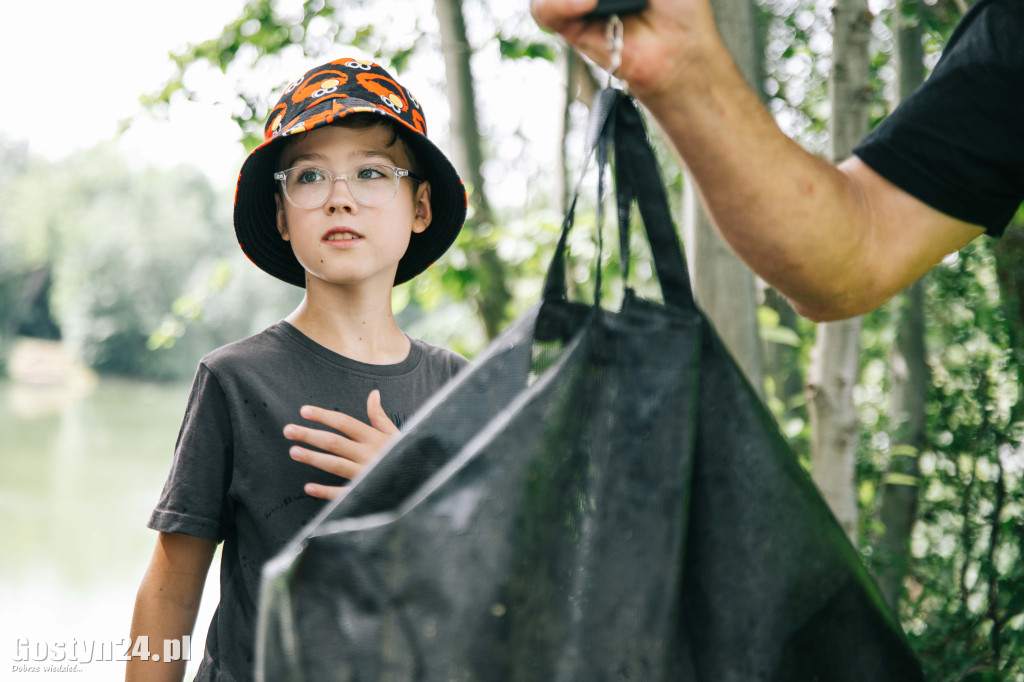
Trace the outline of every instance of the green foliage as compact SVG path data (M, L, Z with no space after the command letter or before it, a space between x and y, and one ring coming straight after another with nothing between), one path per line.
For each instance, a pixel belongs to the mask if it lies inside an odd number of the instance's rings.
M9 338L18 332L22 325L26 306L31 304L25 300L28 295L25 284L37 268L20 255L13 225L4 212L0 210L0 377L5 373ZM28 163L27 145L14 145L0 137L0 206L8 204L14 194L11 185L14 178L23 172Z
M1019 403L1022 367L1010 344L1010 320L1006 319L989 242L980 241L961 251L958 258L933 272L930 284L934 383L929 408L929 437L934 450L921 456L922 473L931 474L922 491L920 523L913 539L914 566L909 578L922 585L921 595L909 603L912 632L922 638L922 656L939 680L985 675L1006 679L1024 679L1024 666L1020 660L1024 633L1024 605L1020 599L1024 568L1020 560L1024 543L1021 474L1024 469L1024 414ZM922 621L929 629L920 634L914 626Z
M933 272L926 288L928 362L934 377L928 400L927 446L922 452L894 445L903 426L891 418L891 357L902 305L898 299L864 318L861 342L861 375L854 394L860 425L856 489L862 509L861 549L872 566L883 559L874 556L878 536L885 531L877 518L880 491L885 483L920 486L919 517L913 533L911 559L900 616L932 680L1024 680L1024 597L1024 569L1020 560L1024 538L1020 486L1024 463L1024 408L1021 404L1021 352L1014 353L1013 323L1006 313L1009 292L1001 292L989 244L981 240ZM766 0L760 3L766 28L765 88L769 106L784 130L814 152L822 153L827 140L828 109L824 107L830 47L828 5L814 0ZM776 364L768 367L767 392L770 405L797 453L805 453L809 433L800 419L800 405L786 405L781 380L807 369L803 354L813 345L813 331L784 326L774 309L761 309L760 324L765 343L797 350L791 354L770 353ZM873 124L888 111L895 75L891 62L892 39L888 23L875 22L872 55ZM919 14L908 17L923 24L926 66L932 66L961 13L954 1L921 4ZM916 456L921 472L917 479L900 473L891 461Z
M763 87L769 108L784 131L814 153L824 154L828 139L828 74L831 63L831 4L822 0L757 0L765 38ZM896 73L892 67L893 43L888 11L884 11L872 27L872 47L870 68L872 101L870 111L872 127L888 112ZM922 3L919 16L909 17L922 23L924 29L926 64L931 67L962 14L956 0L938 0L931 3ZM891 10L893 2L889 0L882 9ZM913 16L913 9L907 8L906 13Z
M763 89L767 105L784 131L814 153L823 153L826 144L828 111L827 84L831 38L829 31L830 12L827 4L810 0L758 0L765 40Z
M241 262L226 213L229 198L215 195L204 176L194 169L132 169L109 148L99 148L55 164L35 159L6 187L1 216L8 248L3 252L13 263L12 272L20 274L11 287L23 286L28 273L42 269L49 273L52 284L44 301L66 344L90 366L102 372L161 379L188 377L194 372L196 359L205 351L252 331L252 307L242 303L253 291L235 293L234 303L243 313L224 314L218 319L200 319L188 297L210 296L213 289L226 289L226 253ZM172 323L188 318L192 323L186 335L184 326ZM213 273L219 277L215 287L207 286Z
M20 250L27 262L38 267L46 262L52 269L54 282L50 300L67 342L80 352L89 365L119 373L141 373L147 353L145 344L147 319L165 309L170 302L162 293L171 290L185 255L199 251L198 236L169 223L171 216L181 216L194 225L206 208L193 203L203 199L192 181L178 182L149 173L135 179L128 168L109 152L102 151L57 165L40 161L16 181L11 203L6 208L8 218L16 227ZM164 248L152 248L158 240Z
M931 680L1024 680L1021 654L1024 648L1024 568L1020 560L1024 546L1024 493L1020 490L1024 468L1024 416L1019 399L1023 366L1010 341L1011 320L1007 319L989 242L979 240L933 271L927 279L926 304L928 362L933 378L927 405L927 446L921 453L889 446L899 425L888 418L889 379L886 363L892 346L897 303L865 318L862 382L857 393L863 431L858 472L866 521L860 546L871 561L876 534L885 530L874 525L875 491L892 478L885 463L893 457L917 456L920 468L919 479L895 480L920 487L918 518L911 540L911 559L900 616Z
M510 59L533 58L539 58L554 62L556 56L554 48L549 43L529 41L517 36L508 37L498 34L499 49L502 57Z
M311 62L338 58L339 46L351 46L377 58L400 73L418 52L437 49L436 41L421 28L421 23L433 20L424 5L407 0L395 0L382 10L383 5L363 0L307 0L297 13L294 5L273 0L249 0L242 8L237 18L223 27L220 34L170 55L176 70L161 88L141 98L145 104L156 111L165 108L176 95L198 100L210 95L188 85L198 73L206 75L211 68L230 78L222 79L234 93L233 117L241 130L241 139L250 150L262 141L262 127L274 99L287 83L287 78L268 87L266 81L255 82L245 73L279 65L283 61L294 62L299 55Z

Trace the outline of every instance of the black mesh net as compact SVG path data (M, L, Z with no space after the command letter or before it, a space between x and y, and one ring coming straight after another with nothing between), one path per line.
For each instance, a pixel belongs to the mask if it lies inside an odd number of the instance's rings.
M261 596L257 677L267 681L383 680L478 681L519 680L686 680L714 682L764 680L920 680L922 674L900 630L838 523L692 299L675 234L639 115L630 99L608 90L595 105L603 137L616 143L618 190L639 201L667 304L642 301L628 292L619 312L565 301L561 240L543 302L524 315L411 420L386 454L267 567Z

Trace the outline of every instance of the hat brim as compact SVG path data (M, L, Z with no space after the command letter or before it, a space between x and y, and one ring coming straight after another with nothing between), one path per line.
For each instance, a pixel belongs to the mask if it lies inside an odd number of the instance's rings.
M406 253L399 262L394 284L398 285L412 279L433 264L454 242L463 225L467 209L466 192L457 171L442 151L427 138L399 118L389 115L377 106L356 98L346 97L344 110L333 117L310 127L309 131L335 123L354 113L373 113L399 123L399 130L409 129L411 134L402 134L402 140L409 146L431 187L431 223L424 232L412 234ZM305 271L294 255L290 244L281 237L277 227L274 175L281 146L288 137L276 136L254 149L243 163L236 188L234 211L234 225L237 239L244 253L255 265L276 278L300 287L305 287ZM304 113L308 116L330 108L329 100Z

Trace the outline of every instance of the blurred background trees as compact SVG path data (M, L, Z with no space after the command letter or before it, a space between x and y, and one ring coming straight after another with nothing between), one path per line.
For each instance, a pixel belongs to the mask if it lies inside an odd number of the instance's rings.
M655 140L691 260L698 297L767 401L802 462L815 473L838 513L898 613L929 674L935 680L1024 680L1024 578L1021 476L1024 472L1024 296L1024 220L1021 215L1001 242L979 239L880 310L831 332L795 316L783 300L722 250L671 150ZM167 83L152 83L148 101L156 112L174 97L208 98L202 84L214 77L231 84L240 136L252 147L275 94L303 68L340 56L338 45L353 45L426 87L416 94L426 105L431 134L452 156L470 191L470 217L458 242L437 266L394 292L395 308L407 332L472 355L538 296L567 197L579 170L582 128L590 95L604 78L536 27L522 3L380 0L251 0L222 33L172 56L177 71ZM259 330L288 312L302 293L264 275L244 261L231 231L231 177L218 188L194 168L132 168L106 146L54 163L33 158L15 141L0 142L0 350L18 336L58 339L99 372L154 379L187 379L204 351ZM785 132L815 153L840 157L926 75L967 4L962 0L845 3L840 7L813 0L715 0L716 16L742 70ZM594 213L591 199L572 238L570 281L580 299L591 297ZM649 260L638 238L631 285L656 296ZM862 76L844 91L833 74L834 58ZM845 417L808 407L829 388L828 405L847 404ZM611 288L619 287L615 255L606 251L601 266ZM828 354L830 336L844 348L842 361ZM843 456L825 447L829 435L843 442Z
M260 321L273 321L280 313L280 306L262 316L260 308L284 297L268 292L269 298L254 299L233 281L248 277L230 229L230 194L213 190L208 179L195 168L132 168L105 145L56 163L35 159L26 160L2 186L3 260L0 300L4 301L2 326L6 340L15 335L60 339L80 360L101 373L160 379L181 379L194 371L198 354L256 330ZM17 148L7 147L4 151L17 155Z

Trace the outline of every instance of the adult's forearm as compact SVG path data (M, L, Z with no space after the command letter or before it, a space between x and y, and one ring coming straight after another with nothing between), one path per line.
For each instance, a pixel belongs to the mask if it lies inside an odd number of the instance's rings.
M848 176L831 164L810 154L782 133L757 96L750 89L722 44L708 41L700 54L682 62L686 73L680 74L678 89L637 93L682 155L709 213L725 240L756 273L789 298L801 313L819 319L849 316L873 308L888 296L865 277L864 263L870 256L868 209Z
M812 317L847 316L880 301L861 280L857 265L868 251L863 222L866 209L855 188L839 169L813 156L783 134L739 72L717 32L711 9L706 0L648 0L648 8L642 13L625 17L625 38L619 75L652 113L684 159L711 217L728 243L752 269L791 300L798 309ZM587 0L532 0L532 10L540 23L561 33L572 45L603 65L610 61L603 23L579 19L593 4Z
M837 166L811 155L784 134L740 74L718 34L708 0L648 0L647 10L624 17L625 33L621 64L617 73L652 113L684 159L711 217L727 242L754 271L788 298L798 311L815 320L839 319L871 310L924 274L946 255L982 233L981 229L940 213L887 181L853 156ZM597 0L532 0L531 9L540 24L559 32L573 46L603 66L610 62L604 22L581 19Z

